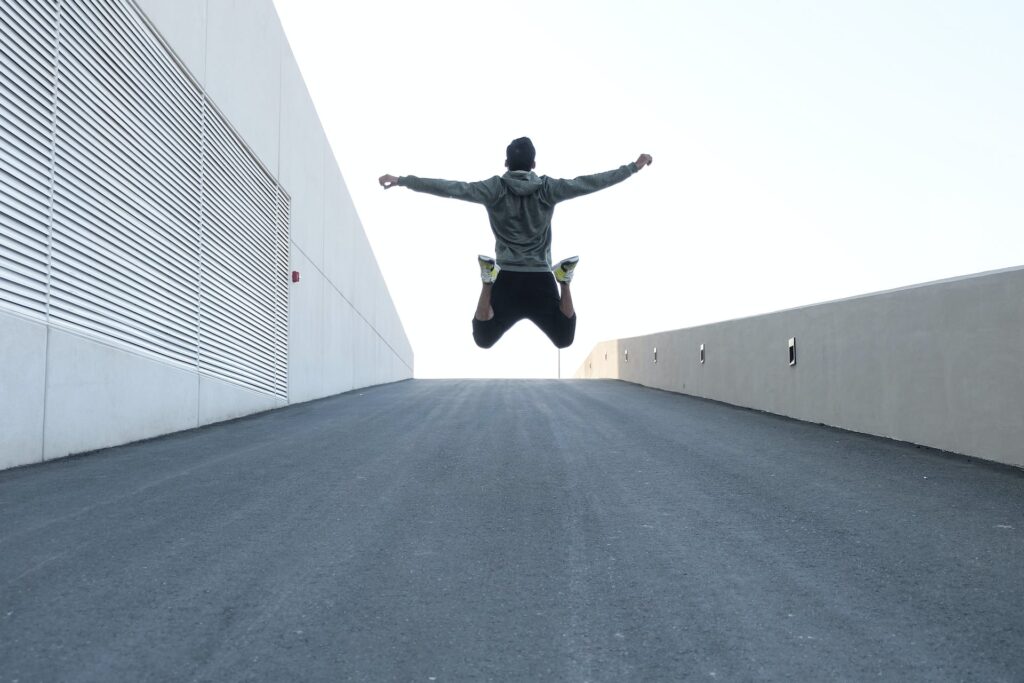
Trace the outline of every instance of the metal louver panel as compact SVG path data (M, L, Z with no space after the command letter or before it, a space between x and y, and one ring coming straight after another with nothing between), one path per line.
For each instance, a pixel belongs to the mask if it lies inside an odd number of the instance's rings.
M201 189L202 94L130 8L118 0L62 0L60 17L51 310L52 319L136 346L171 360L196 366L198 339L198 251L200 224L198 200Z
M0 306L38 317L263 392L287 398L289 229L290 199L161 40L131 0L0 0Z
M277 294L275 310L276 333L278 342L276 376L276 385L278 393L287 397L288 368L289 314L289 292L290 237L289 233L290 219L290 197L278 186L277 242L275 270L282 275L277 280Z
M50 208L54 94L56 70L58 9L56 0L3 0L0 4L0 302L34 317L46 318Z
M287 320L287 260L282 268L279 258L281 233L278 212L278 186L212 107L207 116L204 167L201 323L200 369L258 388L268 388L283 395L287 388L282 385L278 366L281 355L280 323ZM284 316L280 306L282 287L285 300ZM287 250L287 234L285 230L283 247Z

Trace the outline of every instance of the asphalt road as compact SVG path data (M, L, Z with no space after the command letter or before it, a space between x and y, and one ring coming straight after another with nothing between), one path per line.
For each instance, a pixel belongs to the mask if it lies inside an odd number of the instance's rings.
M0 473L0 681L108 681L797 680L1024 680L1024 472L914 447L612 381L414 381L354 393L90 455Z

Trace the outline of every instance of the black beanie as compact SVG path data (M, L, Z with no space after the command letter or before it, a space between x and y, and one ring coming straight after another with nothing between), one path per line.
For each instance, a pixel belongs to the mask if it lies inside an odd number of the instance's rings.
M531 170L535 160L535 149L531 140L527 137L522 137L512 141L508 146L506 150L506 159L508 167L510 171L522 170L527 171Z

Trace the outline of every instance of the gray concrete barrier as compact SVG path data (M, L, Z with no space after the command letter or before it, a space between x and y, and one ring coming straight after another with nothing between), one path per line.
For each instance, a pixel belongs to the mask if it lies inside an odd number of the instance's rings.
M1017 466L1024 466L1024 266L914 286L736 320L599 343L577 371L576 377L619 379L809 421L918 444Z

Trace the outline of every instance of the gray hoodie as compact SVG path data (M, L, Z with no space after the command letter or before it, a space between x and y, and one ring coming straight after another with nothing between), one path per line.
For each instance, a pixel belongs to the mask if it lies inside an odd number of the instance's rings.
M462 182L406 176L398 178L398 184L415 191L482 204L486 207L496 242L496 261L504 270L524 272L546 272L552 269L550 248L552 239L551 221L555 205L560 202L600 190L625 180L638 170L634 162L611 171L579 177L569 180L538 176L531 171L510 171L503 175L476 182Z

